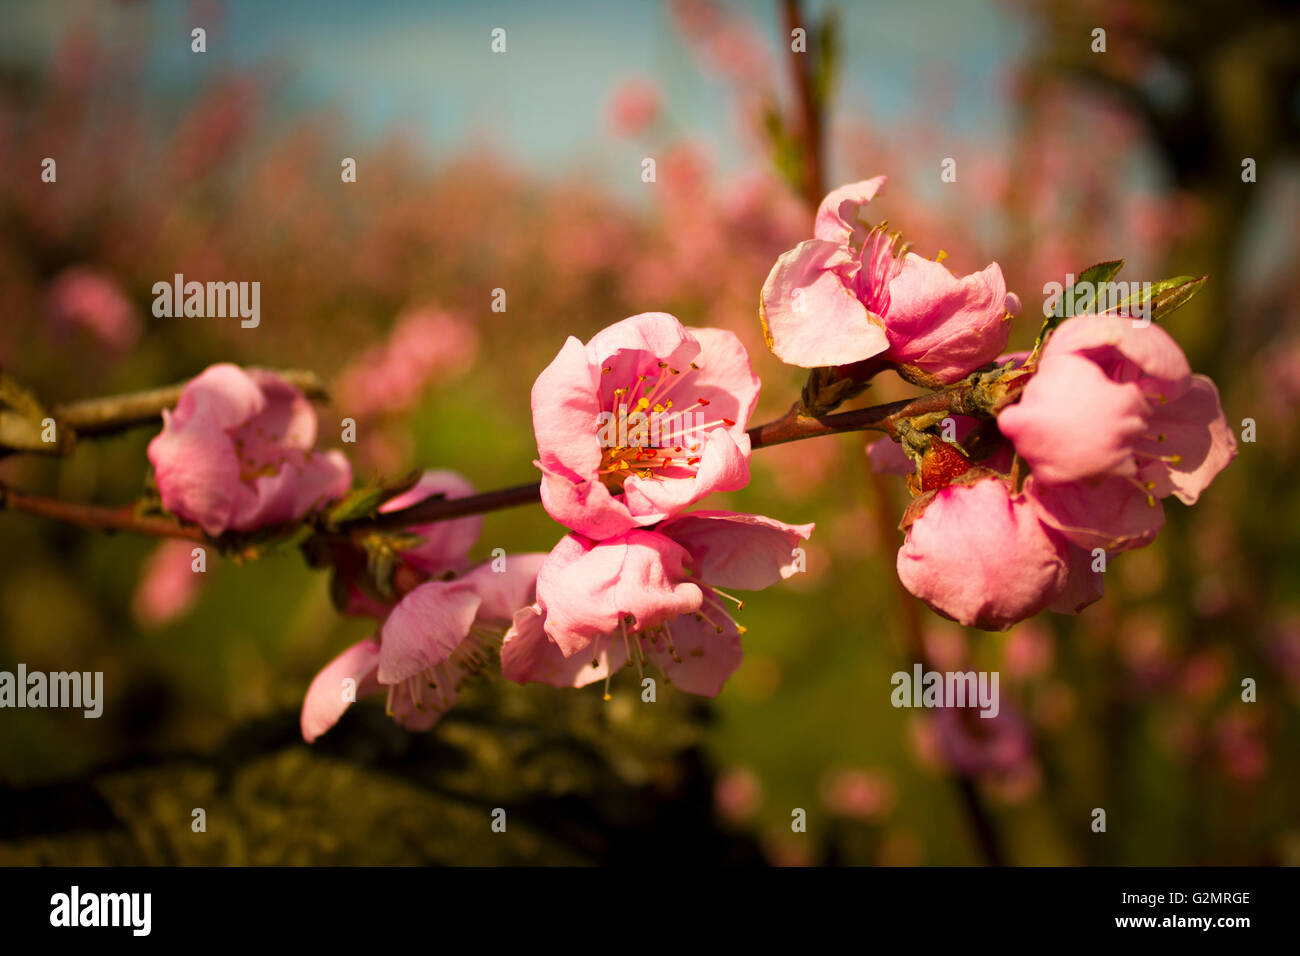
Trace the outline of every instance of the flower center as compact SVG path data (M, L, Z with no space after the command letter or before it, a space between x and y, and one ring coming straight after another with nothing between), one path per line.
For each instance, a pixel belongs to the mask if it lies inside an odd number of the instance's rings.
M690 477L698 470L704 433L715 427L733 427L737 422L727 418L712 419L704 410L711 404L707 398L697 397L689 404L679 407L674 396L680 397L683 384L701 369L694 361L686 371L673 368L661 361L647 373L637 374L632 382L614 389L609 404L597 417L595 425L602 452L599 474L601 480L612 493L620 493L627 478L634 475L644 479ZM613 367L605 366L601 374L613 374Z

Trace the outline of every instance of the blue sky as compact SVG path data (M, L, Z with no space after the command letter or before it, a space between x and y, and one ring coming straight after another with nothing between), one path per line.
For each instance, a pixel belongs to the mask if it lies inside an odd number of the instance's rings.
M435 157L470 141L498 146L515 161L542 172L575 167L604 168L614 145L602 126L603 108L611 88L630 75L648 75L660 85L670 123L706 141L724 169L739 162L734 124L719 80L701 72L672 27L667 9L655 0L455 3L426 0L295 0L227 2L224 30L213 30L205 57L189 52L189 30L212 20L202 12L211 2L105 2L101 0L6 0L0 13L0 59L38 62L47 58L62 31L77 23L96 22L104 36L148 35L146 76L153 91L166 98L182 97L224 66L271 66L283 80L284 107L340 107L359 136L373 137L398 124L427 143ZM906 123L924 85L942 82L949 88L954 107L943 123L956 131L998 133L1005 122L998 90L999 75L1027 39L1001 4L979 0L846 0L836 5L841 12L843 65L836 109ZM772 46L783 39L775 2L732 4L755 20ZM497 26L507 29L508 52L496 56L489 51L490 31Z

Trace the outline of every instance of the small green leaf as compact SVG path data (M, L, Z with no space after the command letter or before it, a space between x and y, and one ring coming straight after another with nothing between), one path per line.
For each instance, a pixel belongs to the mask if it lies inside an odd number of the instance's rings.
M335 527L351 521L374 516L387 495L384 488L377 486L365 486L351 491L342 499L330 508L326 515L327 526Z
M1208 280L1208 274L1199 277L1179 276L1153 283L1147 288L1142 289L1109 311L1131 315L1134 311L1150 307L1149 318L1153 321L1164 317L1175 311L1197 294Z
M1097 285L1111 281L1119 273L1125 263L1123 259L1102 262L1089 267L1082 272L1071 286L1063 292L1052 315L1048 316L1039 332L1035 345L1036 352L1052 330L1066 319L1087 311L1095 305ZM1070 289L1077 289L1084 283L1091 285L1091 295L1084 297L1082 301L1070 294Z
M1092 291L1090 296L1086 296L1081 300L1075 296L1072 308L1068 308L1070 296L1064 297L1063 301L1067 306L1068 315L1072 316L1090 311L1097 302L1096 290L1099 285L1109 282L1117 275L1124 265L1124 259L1098 263L1084 270L1079 276L1072 287L1076 289L1085 284L1089 285Z

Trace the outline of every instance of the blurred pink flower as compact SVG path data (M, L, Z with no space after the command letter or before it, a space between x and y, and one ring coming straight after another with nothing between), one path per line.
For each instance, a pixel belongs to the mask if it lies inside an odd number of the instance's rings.
M726 771L720 774L715 784L714 801L717 811L724 820L733 824L744 824L753 818L758 809L762 799L762 786L757 776L749 768L737 767Z
M61 272L52 283L48 297L49 315L54 326L65 331L80 329L90 333L108 351L119 354L128 350L138 339L140 328L134 309L111 277L86 267L72 267Z
M197 546L192 542L176 539L168 539L159 544L145 561L132 600L132 613L141 626L160 627L187 613L197 601L204 578L203 574L193 570L194 557L192 552Z
M472 362L477 348L477 334L472 326L452 314L428 309L414 309L400 315L386 342L366 350L340 373L336 387L339 405L354 417L406 411L417 403L423 390L440 378L453 376L466 370Z
M1004 647L1004 667L1010 677L1024 679L1040 677L1050 669L1054 653L1051 633L1045 626L1034 621L1026 621L1009 631Z
M986 775L1004 778L1013 776L1031 762L1033 755L1033 740L1028 728L1021 716L1009 702L1004 700L997 715L990 718L981 717L975 708L941 707L933 712L932 718L937 735L938 751L949 766L957 772L970 775Z
M896 802L896 788L885 772L859 769L844 769L828 772L821 781L822 800L825 806L836 814L861 820L870 820L882 818L892 810Z
M631 137L641 133L654 122L658 115L660 107L659 93L653 82L643 78L633 78L623 82L613 91L608 104L608 115L611 127L617 135Z

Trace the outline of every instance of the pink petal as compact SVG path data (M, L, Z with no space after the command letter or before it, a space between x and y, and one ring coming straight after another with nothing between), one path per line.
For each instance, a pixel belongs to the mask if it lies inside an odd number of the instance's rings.
M888 437L884 437L866 446L866 452L870 459L873 468L877 473L905 476L913 473L916 469L915 465L903 450L901 444Z
M1143 377L1172 382L1182 382L1190 376L1191 370L1184 353L1169 333L1159 325L1135 326L1133 319L1115 315L1081 315L1066 320L1050 336L1044 348L1043 358L1064 352L1099 353L1099 358L1112 349L1137 368L1127 372L1115 367L1113 377L1120 381L1134 381L1138 370Z
M728 330L712 328L693 328L688 331L700 344L700 352L695 361L699 368L691 373L681 386L673 391L675 407L686 407L702 396L711 403L700 413L710 420L729 419L737 423L728 430L737 438L743 434L757 403L761 384L759 378L754 373L746 350L738 337Z
M1111 381L1093 361L1069 352L1045 358L1025 388L1018 403L1003 410L998 416L998 427L1032 468L1041 481L1054 483L1073 481L1104 474L1136 474L1131 448L1133 441L1147 431L1147 417L1151 409L1137 384Z
M593 476L599 467L602 455L597 432L597 421L601 410L598 400L600 367L592 361L588 351L577 338L570 337L557 356L538 377L533 386L531 399L534 430L543 469L570 479L581 479Z
M382 690L375 676L379 660L380 646L374 639L366 639L345 650L316 675L306 692L300 722L303 738L309 744L334 725L353 700ZM346 697L344 682L350 678L354 683Z
M1048 607L1056 613L1075 614L1100 599L1104 594L1103 572L1093 570L1094 557L1091 552L1068 542L1065 547L1068 577L1062 590Z
M592 479L576 481L563 474L547 470L540 462L535 462L543 471L541 486L541 498L544 509L553 519L571 530L597 540L615 536L637 526L642 519L633 517L627 503L620 497L613 496L602 482Z
M409 592L394 608L382 626L378 680L385 685L395 684L448 659L467 637L481 603L481 598L471 589L458 582L429 581Z
M641 644L675 686L685 692L715 698L725 682L740 665L742 656L740 636L735 624L730 618L723 617L716 626L708 621L698 621L692 616L683 616L667 622L666 627L671 633L672 649L670 653L668 634L647 634L641 639Z
M535 604L515 613L513 624L505 636L501 651L502 676L517 683L539 682L558 687L580 687L605 678L608 674L621 668L627 661L626 651L621 640L601 640L598 651L590 653L577 653L567 657L547 634L545 628L545 613Z
M777 259L764 284L761 296L761 317L768 346L785 363L808 368L843 365L863 360L884 352L890 346L885 331L834 269L851 261L844 249L830 242L815 239L803 242Z
M1122 551L1144 546L1152 541L1164 524L1164 511L1159 501L1148 503L1147 497L1127 479L1118 477L1060 484L1045 484L1031 477L1025 487L1026 495L1036 508L1042 521L1082 548L1089 550L1100 547L1108 551Z
M698 610L703 599L699 587L688 582L684 564L690 554L683 548L660 533L637 530L598 543L571 534L562 539L540 568L537 584L538 603L547 612L546 631L568 657L586 650L599 636L620 633L625 623L629 633L658 625L662 620Z
M940 490L911 524L897 558L897 572L906 589L942 614L968 626L998 631L1043 609L1063 589L1067 573L1062 547L1048 535L1031 507L1020 497L1013 498L1003 480L988 478L969 485L955 484Z
M601 330L587 344L588 355L593 363L603 367L620 352L641 353L683 368L699 353L698 345L688 332L673 315L661 312L647 312L628 317Z
M658 530L689 551L693 575L707 586L751 590L762 589L796 573L794 551L800 542L809 539L814 524L791 525L763 516L722 511L696 511L667 520Z
M889 307L884 320L890 344L888 355L894 361L914 365L947 383L957 381L977 368L995 360L1006 346L1011 326L1006 319L1006 284L997 262L980 271L957 279L943 264L907 252L902 270L889 284Z
M464 567L466 555L480 535L483 521L482 516L476 515L464 518L413 526L409 530L424 539L421 543L403 552L403 557L422 572L431 576L439 576L446 570L459 571ZM437 494L449 500L475 494L475 487L458 473L448 470L428 470L423 473L417 483L405 492L387 501L378 509L382 513L392 513L422 502Z
M507 622L512 619L516 611L534 603L537 577L547 554L535 553L507 554L501 557L502 571L495 570L497 558L479 564L458 580L480 597L481 604L478 610L478 620Z
M242 491L238 464L231 439L212 418L201 415L182 423L171 411L163 410L163 431L151 441L148 447L148 458L153 466L162 504L169 511L184 519L198 523L208 535L217 536L228 528Z
M1141 470L1141 480L1155 482L1154 495L1163 497L1173 494L1186 505L1194 504L1201 493L1235 456L1237 450L1236 437L1228 426L1215 384L1204 375L1192 376L1189 387L1181 396L1165 405L1157 405L1150 420L1148 433L1164 434L1164 442L1147 440L1139 443L1138 450L1165 457L1179 456L1181 461L1174 463L1151 460Z
M315 411L302 392L273 372L263 369L250 369L247 374L260 390L265 401L263 408L240 426L233 437L243 440L246 451L253 451L257 445L268 445L277 449L288 447L306 451L312 448L316 441L317 421Z
M254 379L242 369L230 363L219 363L210 366L186 384L174 410L181 424L196 416L202 416L218 428L232 429L248 421L265 408L266 400Z
M814 238L838 244L847 244L851 235L863 228L858 218L858 207L867 204L885 184L887 176L882 175L873 178L841 186L824 197L817 211L814 227Z

